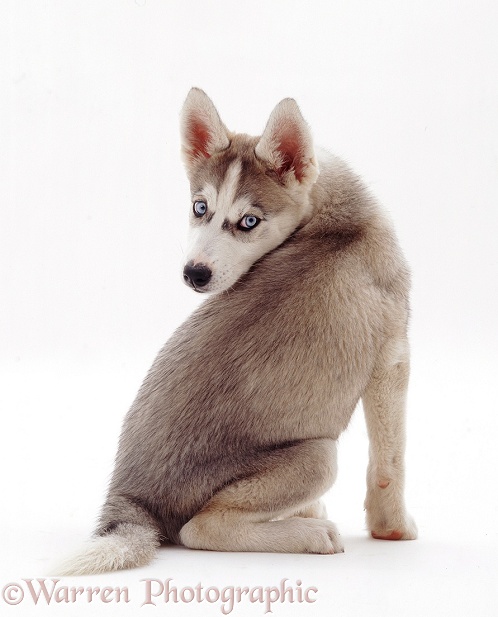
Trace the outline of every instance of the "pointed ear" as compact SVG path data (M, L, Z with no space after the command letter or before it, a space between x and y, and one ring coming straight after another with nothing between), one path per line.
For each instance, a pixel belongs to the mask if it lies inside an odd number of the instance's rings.
M185 163L189 167L199 159L208 158L217 152L226 149L230 143L227 130L220 118L217 111L209 97L201 89L191 88L181 112L181 133L182 151Z
M296 103L293 99L287 98L280 102L275 108L271 114L263 134L255 150L256 156L268 165L272 173L276 175L279 182L285 184L295 179L301 184L313 184L318 176L318 166L316 161L310 129L302 116Z

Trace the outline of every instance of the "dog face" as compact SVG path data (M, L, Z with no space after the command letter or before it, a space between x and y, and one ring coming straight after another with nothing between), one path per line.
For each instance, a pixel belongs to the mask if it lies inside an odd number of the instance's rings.
M310 191L319 174L309 130L294 100L284 99L273 111L261 138L231 133L222 123L212 102L202 90L192 88L184 104L181 121L182 151L191 188L190 227L189 247L183 273L185 282L197 292L219 292L229 289L256 261L283 242L293 231L307 222L311 216Z

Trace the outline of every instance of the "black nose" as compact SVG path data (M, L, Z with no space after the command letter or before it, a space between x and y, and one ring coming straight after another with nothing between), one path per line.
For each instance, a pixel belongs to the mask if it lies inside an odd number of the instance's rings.
M211 279L212 273L209 267L203 264L199 264L193 265L188 263L184 268L183 275L185 283L189 285L194 289L198 287L204 287L209 281Z

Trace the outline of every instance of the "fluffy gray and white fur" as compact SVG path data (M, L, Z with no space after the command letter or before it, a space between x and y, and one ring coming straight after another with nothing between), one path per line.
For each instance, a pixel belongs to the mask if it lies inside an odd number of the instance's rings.
M181 118L182 150L191 188L191 242L183 278L195 291L212 293L161 349L124 421L112 479L96 530L88 544L54 570L58 574L89 574L149 564L161 544L181 544L191 548L221 551L259 551L333 554L343 550L337 529L328 519L320 499L336 478L336 442L362 398L370 442L365 508L368 530L375 539L415 539L417 530L404 505L405 398L409 372L408 322L409 272L391 225L361 181L337 158L315 149L308 126L294 101L286 98L274 110L260 138L229 132L209 98L199 89L191 90L184 105Z

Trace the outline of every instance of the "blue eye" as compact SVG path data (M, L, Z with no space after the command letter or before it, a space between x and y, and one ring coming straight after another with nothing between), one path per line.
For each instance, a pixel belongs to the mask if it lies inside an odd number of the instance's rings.
M238 228L244 231L249 231L255 228L259 224L261 219L253 215L246 215L239 221Z
M195 201L193 205L193 211L195 216L197 217L201 217L205 215L207 211L207 205L205 201L199 200L200 201Z

